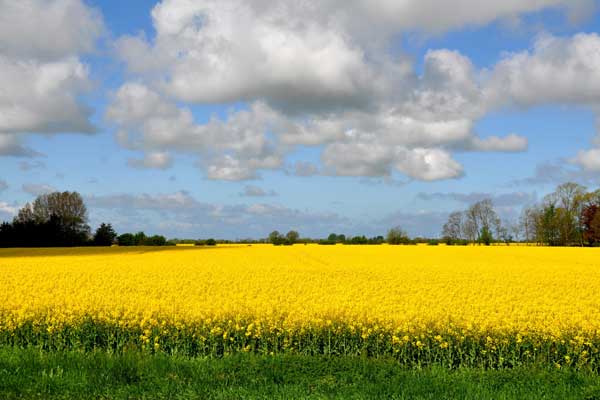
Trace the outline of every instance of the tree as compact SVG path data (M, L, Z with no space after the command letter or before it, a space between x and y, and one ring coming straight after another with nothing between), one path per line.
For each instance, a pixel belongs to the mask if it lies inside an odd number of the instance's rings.
M33 216L34 220L39 223L48 221L52 215L58 217L68 227L74 230L81 231L88 231L90 228L86 225L87 221L87 209L80 194L76 192L55 192L38 196L35 200L32 206Z
M293 244L297 242L300 236L298 232L293 230L290 230L286 235L286 240L288 243L289 244Z
M492 230L497 228L499 223L499 219L494 209L492 201L489 199L485 199L472 204L465 213L465 220L464 227L466 235L465 236L472 242L478 241L477 242L482 243L483 241L481 236L485 231L485 234L490 236L490 241L493 241Z
M81 246L87 244L90 237L90 231L87 222L87 211L81 196L76 192L56 192L38 196L32 204L27 203L18 213L11 224L2 225L0 233L0 246L38 247L43 246L54 247L63 246Z
M538 235L536 230L538 218L538 210L534 207L523 208L519 221L519 225L524 235L524 239L527 244L532 243L538 241Z
M387 234L387 240L388 244L393 245L405 244L409 242L409 238L406 232L401 229L402 228L398 226L389 230Z
M443 225L442 235L445 239L448 244L451 244L461 239L462 232L463 228L463 216L464 216L462 212L452 212L449 216L447 222Z
M583 226L583 236L586 243L591 246L594 246L600 243L600 207L596 204L587 204L583 209L581 218Z
M93 244L96 246L111 246L114 242L117 236L117 235L109 222L109 224L102 223L95 233L93 239Z
M283 236L277 231L274 231L269 234L269 242L273 244L274 245L279 245L283 244L284 240L285 240Z
M490 229L486 226L483 226L479 235L479 243L488 246L490 245L493 239Z
M555 227L558 231L556 245L583 244L583 230L581 218L582 208L585 202L586 196L586 187L572 182L568 182L558 186L554 192L546 196L545 201L546 205L552 204L555 212Z
M134 246L135 244L135 239L133 234L129 233L125 233L117 237L117 242L119 246Z
M146 240L147 238L144 232L142 230L134 235L133 236L133 241L135 246L142 246L146 244Z
M152 235L154 236L147 237L141 244L141 245L150 246L163 246L167 245L167 241L165 237L161 235Z

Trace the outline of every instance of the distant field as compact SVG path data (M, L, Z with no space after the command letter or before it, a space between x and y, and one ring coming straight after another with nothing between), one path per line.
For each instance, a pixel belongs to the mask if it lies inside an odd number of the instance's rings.
M406 367L437 365L450 368L467 367L501 368L532 364L556 368L573 367L598 371L600 364L600 254L597 249L512 246L476 247L420 246L332 246L302 245L278 247L266 245L212 247L37 249L0 249L0 347L33 346L52 351L95 350L120 353L130 350L186 356L220 356L237 353L304 355L347 355L396 359Z

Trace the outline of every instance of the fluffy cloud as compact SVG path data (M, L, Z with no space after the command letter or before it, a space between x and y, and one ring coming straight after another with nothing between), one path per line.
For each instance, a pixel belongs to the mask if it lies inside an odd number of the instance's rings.
M495 106L507 105L528 107L543 104L570 104L591 107L599 116L600 92L600 36L595 33L582 33L566 38L544 35L536 40L531 50L507 55L491 72L489 83L486 88L486 100ZM580 151L571 161L580 166L584 172L600 172L600 142L596 140L592 149Z
M598 95L598 36L582 34L566 39L549 36L538 37L530 51L509 54L488 70L478 70L465 55L447 49L431 50L425 56L421 75L406 56L392 57L386 49L396 35L408 32L437 33L474 24L478 25L550 8L560 8L576 14L588 9L592 2L557 0L486 2L464 0L457 2L423 1L352 1L341 4L336 0L273 3L268 2L164 0L151 11L156 37L126 36L119 39L116 48L136 79L119 89L106 116L118 125L120 142L126 147L148 153L195 153L206 176L211 179L243 180L259 178L260 170L285 168L285 158L302 145L322 149L321 163L308 171L300 170L298 175L326 174L389 177L396 172L421 181L462 177L464 168L451 156L456 151L519 152L528 150L527 138L513 133L503 136L480 136L473 127L489 112L503 107L530 106L551 102L592 104ZM234 103L238 109L222 119L215 117L200 125L194 121L192 104Z
M95 132L89 120L92 111L80 100L81 94L90 88L88 67L77 58L79 54L92 51L96 40L103 30L102 17L79 0L28 0L18 1L0 0L0 85L3 89L0 93L0 155L33 156L37 154L21 144L23 134L39 132L44 133L76 132L83 133Z
M96 38L103 32L102 16L96 11L88 7L81 0L0 0L0 53L10 57L22 59L49 59L53 60L81 53L93 51Z
M494 103L505 103L529 106L552 103L565 103L589 105L597 104L600 100L600 36L594 33L588 34L583 33L567 38L563 38L547 35L539 37L535 42L532 50L507 55L493 70L488 88L488 94Z
M581 166L585 170L591 172L600 172L600 149L598 148L588 150L584 151L580 151L574 159L573 162Z

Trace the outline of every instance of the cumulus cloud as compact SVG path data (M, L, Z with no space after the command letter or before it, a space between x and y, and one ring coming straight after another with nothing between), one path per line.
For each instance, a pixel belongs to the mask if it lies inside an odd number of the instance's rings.
M572 162L581 166L585 171L592 172L600 172L600 148L589 149L591 150L580 151L576 156L572 161Z
M123 85L115 94L106 117L119 127L118 141L125 147L147 153L191 153L198 156L198 164L209 179L244 180L259 178L261 169L286 169L285 158L303 145L321 149L321 165L298 171L297 175L329 174L388 178L396 172L417 180L439 180L461 177L466 172L451 154L460 151L493 152L520 152L528 150L527 138L513 133L503 136L480 136L473 127L489 112L503 107L530 106L552 102L573 102L586 105L596 101L598 90L592 82L599 82L596 56L599 39L596 34L582 34L566 39L547 35L537 38L531 50L507 55L496 65L480 71L461 53L443 48L427 51L420 75L408 57L393 57L385 49L398 34L409 32L436 33L470 25L477 25L551 8L562 9L574 15L590 8L591 1L544 0L533 2L512 1L480 3L474 0L463 0L459 3L432 1L353 1L342 4L335 0L278 3L275 8L270 2L163 0L151 11L156 37L148 38L143 35L121 37L115 46L136 80ZM236 103L236 109L223 118L215 117L204 123L195 122L191 108L193 104Z
M493 69L487 89L487 94L493 102L500 104L504 103L529 106L552 103L590 105L600 101L600 37L595 33L582 33L565 38L548 35L542 35L535 41L532 49L528 51L507 54Z
M37 196L50 193L56 191L56 189L50 185L44 184L27 183L22 185L22 190L27 193L34 196Z
M95 42L104 29L100 14L79 0L28 0L18 1L0 0L0 85L3 89L0 93L0 155L23 156L36 156L35 152L22 145L22 135L30 133L59 133L66 132L91 133L95 130L89 120L92 112L81 100L81 95L91 87L88 67L78 59L79 55L93 50Z
M79 0L0 0L0 53L22 59L56 59L81 53L91 52L94 48L96 39L104 30L102 18L98 11L89 7L83 2Z
M246 185L243 190L240 194L240 196L245 197L264 197L277 196L276 192L272 190L267 191L257 186L251 185Z

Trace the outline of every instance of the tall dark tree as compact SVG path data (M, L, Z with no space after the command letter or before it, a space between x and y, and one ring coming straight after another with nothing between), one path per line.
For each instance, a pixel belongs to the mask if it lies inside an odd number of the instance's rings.
M96 231L94 235L93 242L94 246L110 246L114 243L117 236L116 232L115 232L110 223L108 224L102 223Z
M87 224L87 210L81 196L76 192L56 192L38 196L32 204L26 204L18 213L11 224L3 224L0 228L0 246L9 247L7 246L36 247L79 246L87 244L90 234L89 226Z

